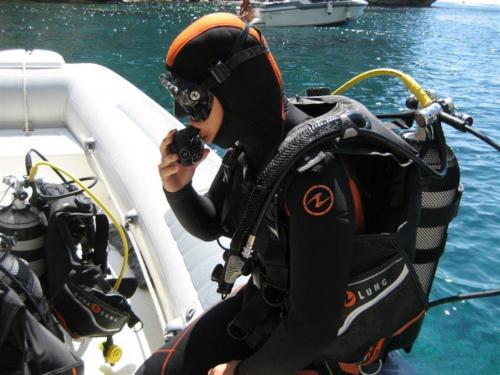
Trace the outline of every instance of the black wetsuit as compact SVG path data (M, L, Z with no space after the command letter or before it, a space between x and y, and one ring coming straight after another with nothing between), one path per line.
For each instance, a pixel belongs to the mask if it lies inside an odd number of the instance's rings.
M152 357L161 356L164 361L148 361L147 366L155 365L155 370L149 367L145 373L156 373L163 368L163 373L195 374L204 374L214 365L234 359L242 359L239 369L239 374L291 374L317 360L324 346L336 337L349 273L352 239L355 230L354 219L354 209L347 172L342 162L332 156L331 160L318 171L309 170L295 175L281 201L280 216L286 218L287 238L282 244L289 247L290 275L289 284L288 313L280 319L278 308L275 314L276 324L270 337L256 348L249 348L245 343L235 341L226 332L227 325L239 310L245 290L221 303L205 314L186 335L181 334ZM221 168L206 196L199 196L190 185L175 193L166 193L169 203L183 227L195 236L204 240L212 240L233 230L241 215L245 200L241 196L240 183L227 184L223 180L223 172ZM235 206L225 220L225 228L221 224L224 203L228 196ZM236 199L231 199L232 194L236 194ZM168 350L175 346L175 352Z

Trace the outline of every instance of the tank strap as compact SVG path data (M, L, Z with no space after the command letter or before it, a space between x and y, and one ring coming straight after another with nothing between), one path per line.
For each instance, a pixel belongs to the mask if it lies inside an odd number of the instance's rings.
M446 228L453 218L457 215L461 199L462 189L459 187L452 202L448 205L438 208L421 208L421 215L419 227L422 228L432 228L445 227L441 239L437 245L431 248L417 248L413 262L415 264L425 264L435 262L441 257L444 252L447 240Z
M102 270L106 272L107 264L107 259L108 255L107 250L108 242L109 226L109 222L107 216L103 214L96 214L95 217L95 224L96 228L93 257L94 264L100 265Z
M461 199L462 192L459 188L453 200L450 204L440 208L421 208L421 218L419 226L422 227L436 227L446 225L457 215Z

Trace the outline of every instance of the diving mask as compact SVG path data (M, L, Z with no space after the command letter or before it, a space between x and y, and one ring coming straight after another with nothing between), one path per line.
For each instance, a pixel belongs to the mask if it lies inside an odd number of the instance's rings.
M175 101L174 108L174 115L178 118L188 116L195 121L204 121L209 117L213 103L213 94L201 86L178 77L174 77L172 73L160 74L159 78L160 82L169 92Z

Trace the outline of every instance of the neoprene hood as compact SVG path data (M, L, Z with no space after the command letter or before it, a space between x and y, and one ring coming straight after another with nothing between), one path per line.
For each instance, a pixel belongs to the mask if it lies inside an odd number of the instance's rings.
M166 57L166 67L173 75L200 85L214 75L211 70L219 63L231 64L231 58L241 51L257 50L261 51L239 62L220 83L214 80L209 89L221 103L224 111L223 121L213 143L223 148L228 148L238 141L246 150L250 161L256 168L260 168L269 155L279 144L284 131L284 110L281 74L265 40L257 29L247 26L245 22L235 15L227 13L215 13L200 18L185 29L173 40Z

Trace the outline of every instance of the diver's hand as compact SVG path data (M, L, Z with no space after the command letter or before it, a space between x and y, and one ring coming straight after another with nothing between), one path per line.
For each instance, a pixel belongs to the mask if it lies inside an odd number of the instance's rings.
M240 361L239 361L234 360L224 364L221 364L209 370L208 374L206 375L234 375L237 366Z
M179 158L177 154L170 154L167 147L171 142L172 144L173 136L177 129L173 129L167 133L167 135L160 144L161 161L158 166L160 175L164 189L169 192L176 192L180 190L189 183L190 183L197 167L207 156L210 151L208 149L204 149L202 158L195 165L184 166L177 162Z

